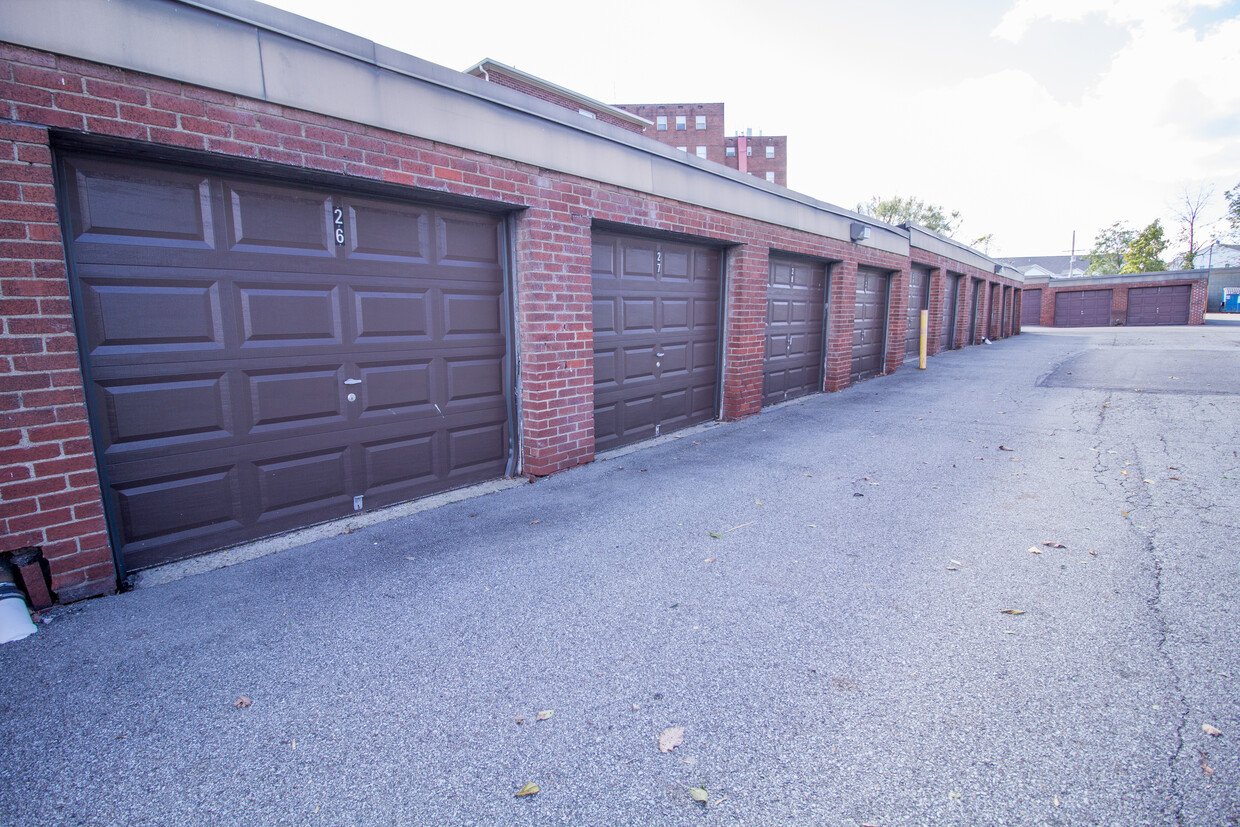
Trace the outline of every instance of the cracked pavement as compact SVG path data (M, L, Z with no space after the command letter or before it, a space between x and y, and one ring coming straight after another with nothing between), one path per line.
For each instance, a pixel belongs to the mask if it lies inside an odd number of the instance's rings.
M837 825L1235 825L1240 812L1240 325L1215 319L1203 328L1036 329L833 393L793 401L741 422L708 426L541 481L366 527L221 570L59 609L33 638L0 647L0 707L8 726L0 745L0 824ZM683 725L684 743L665 755L655 747L660 732ZM537 796L513 797L527 780L542 786ZM708 789L708 807L689 798L694 785Z

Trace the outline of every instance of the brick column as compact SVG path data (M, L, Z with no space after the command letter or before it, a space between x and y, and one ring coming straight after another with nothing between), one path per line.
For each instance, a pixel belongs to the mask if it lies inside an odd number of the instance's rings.
M62 602L114 591L117 577L106 531L99 481L91 442L63 248L57 214L47 130L0 121L0 317L5 335L0 340L0 535L1 551L30 546L40 547L49 565L53 589Z
M530 209L516 221L516 304L522 421L521 449L523 474L541 476L591 461L594 457L592 287L589 217L571 213L552 204Z
M855 261L841 261L831 266L829 272L829 297L827 343L827 360L824 387L825 391L837 391L846 388L850 383L852 355L852 342L855 320L857 281L857 265Z
M767 248L754 245L747 245L729 250L727 257L726 298L726 337L723 355L723 391L722 420L734 420L755 414L761 409L764 365L767 300L769 280L769 256Z
M900 368L905 362L905 339L908 329L908 312L911 269L906 259L901 268L891 272L889 279L888 316L883 374L888 374Z

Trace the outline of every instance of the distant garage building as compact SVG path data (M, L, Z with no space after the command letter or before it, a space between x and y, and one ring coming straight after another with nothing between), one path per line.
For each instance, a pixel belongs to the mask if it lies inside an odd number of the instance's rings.
M1206 308L1207 272L1198 270L1130 274L1115 276L1064 278L1026 277L1020 322L1025 326L1088 327L1119 325L1146 326L1203 324Z

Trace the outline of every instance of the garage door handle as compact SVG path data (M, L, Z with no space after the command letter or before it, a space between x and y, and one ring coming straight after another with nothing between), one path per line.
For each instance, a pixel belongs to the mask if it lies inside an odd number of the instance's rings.
M362 383L362 379L347 379L343 381L345 385L356 385Z
M662 352L658 352L655 354L657 358L663 358L666 354Z

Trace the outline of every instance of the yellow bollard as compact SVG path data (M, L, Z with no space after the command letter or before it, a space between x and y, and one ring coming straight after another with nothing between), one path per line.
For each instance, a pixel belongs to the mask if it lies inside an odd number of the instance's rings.
M927 365L927 339L928 317L928 310L920 310L919 356L919 370L925 370Z

